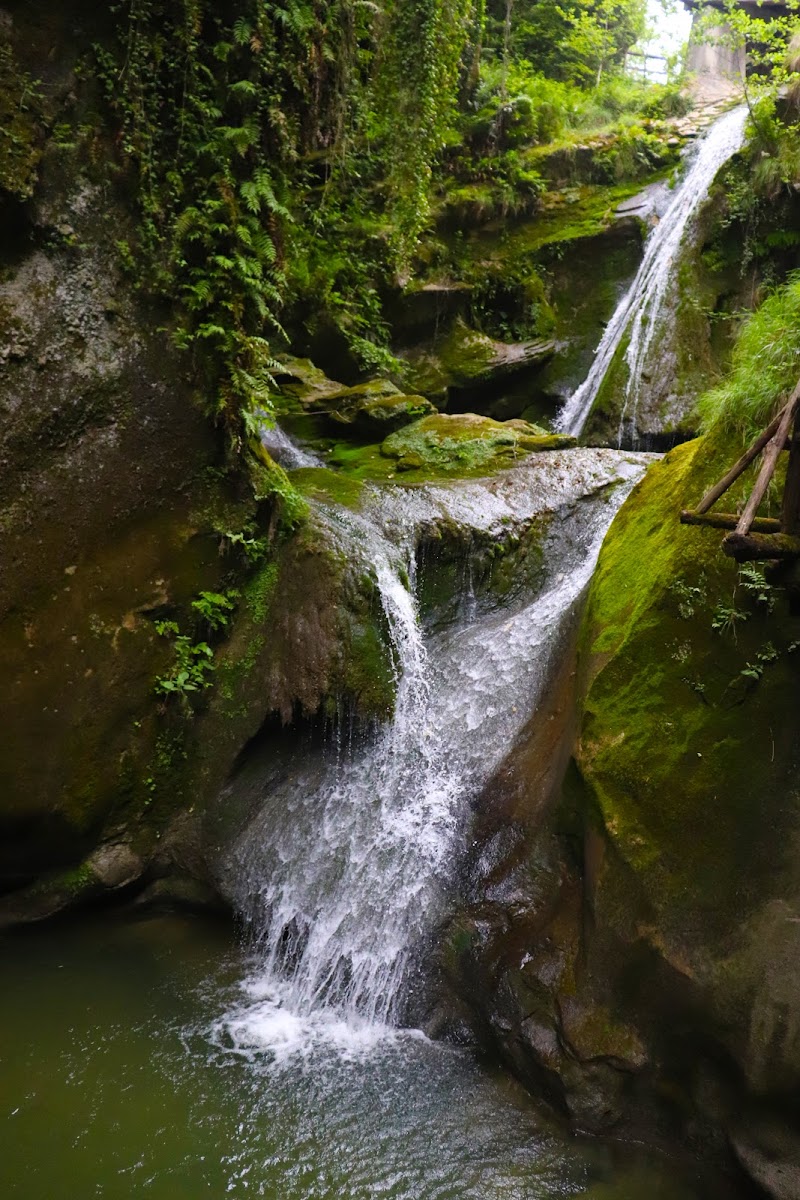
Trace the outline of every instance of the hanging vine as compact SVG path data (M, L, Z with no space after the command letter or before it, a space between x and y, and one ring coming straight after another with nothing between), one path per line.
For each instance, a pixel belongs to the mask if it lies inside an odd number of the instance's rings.
M451 126L463 55L474 29L475 0L391 0L387 7L387 23L381 50L378 86L386 146L389 203L393 219L396 251L401 265L407 260L427 222L430 210L430 189L433 167Z
M314 149L335 147L345 128L346 80L355 48L350 16L354 0L284 0L283 5L241 0L223 8L206 0L127 0L114 6L119 37L115 47L94 47L102 84L119 129L122 154L137 172L140 219L136 246L124 248L127 261L136 265L141 285L179 303L175 342L190 351L206 377L207 407L224 423L236 447L251 430L253 414L270 408L272 340L281 334L280 315L285 289L286 239L291 230L290 189L298 158Z

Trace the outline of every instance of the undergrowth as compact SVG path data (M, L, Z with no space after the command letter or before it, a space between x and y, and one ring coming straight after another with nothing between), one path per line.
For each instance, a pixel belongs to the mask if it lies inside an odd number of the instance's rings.
M725 428L737 431L745 438L751 438L766 425L800 379L800 272L794 272L785 284L774 291L755 312L745 319L733 350L731 369L724 381L701 397L698 407L703 429Z

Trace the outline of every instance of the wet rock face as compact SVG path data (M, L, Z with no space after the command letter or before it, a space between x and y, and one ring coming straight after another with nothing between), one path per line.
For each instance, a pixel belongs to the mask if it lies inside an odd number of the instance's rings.
M797 1028L799 883L796 861L800 767L796 700L800 678L795 646L800 630L784 595L723 558L719 532L679 526L678 513L722 473L738 448L706 440L683 445L654 466L619 512L602 551L579 638L577 729L569 730L569 670L562 670L547 709L486 792L475 830L480 853L471 876L471 901L454 946L461 993L494 1043L525 1079L546 1078L552 1098L581 1126L673 1131L704 1142L711 1153L734 1154L771 1196L791 1196L796 1167L796 1136L787 1100L800 1086ZM563 776L544 775L555 744L564 769L572 744L574 761Z
M203 413L202 381L161 329L172 316L143 301L121 263L118 242L135 232L130 200L112 177L113 146L88 156L80 142L45 140L45 126L36 125L35 175L12 195L8 163L0 163L0 210L15 212L14 237L0 237L0 695L5 724L0 746L0 891L4 896L0 921L36 919L116 889L131 889L175 869L194 835L174 821L218 787L243 745L273 710L290 715L294 705L321 705L326 688L357 693L370 713L391 703L391 686L370 602L313 536L275 553L274 502L259 499L257 467L230 466L222 434ZM96 27L96 14L78 2L47 15L15 3L0 35L25 52L24 69L44 76L41 106L48 128L73 119L83 99L71 66ZM238 594L229 644L215 665L219 696L195 724L187 706L155 696L155 682L174 668L174 644L158 632L159 621L185 623L198 596L231 587ZM283 572L295 585L281 584L295 627L308 633L314 648L279 639L274 586ZM261 545L265 558L258 570L237 547L237 540ZM203 878L203 855L194 850L180 870ZM215 639L198 626L195 640ZM1 59L0 92L8 61Z
M2 854L0 878L5 886L74 860L92 841L99 826L124 787L124 765L136 719L140 720L164 654L147 613L213 585L219 576L216 548L193 519L192 481L218 458L217 440L193 399L194 383L158 328L158 314L143 315L120 271L115 244L129 219L108 185L79 166L75 150L48 145L40 164L35 194L24 211L24 231L14 243L0 246L0 554L4 567L0 581L0 697L7 727L0 754ZM43 101L55 113L65 81L59 79ZM15 10L11 30L25 42L24 14ZM59 56L59 21L49 33L48 51Z

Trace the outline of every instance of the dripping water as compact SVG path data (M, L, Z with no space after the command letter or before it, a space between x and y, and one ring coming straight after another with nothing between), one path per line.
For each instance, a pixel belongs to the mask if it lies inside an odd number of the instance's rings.
M622 445L626 432L635 431L642 381L654 339L669 317L667 301L669 286L687 227L704 201L719 170L740 148L743 141L747 108L742 106L726 114L715 123L696 146L693 160L665 213L648 238L640 268L631 286L619 304L604 333L587 377L567 401L558 417L557 428L576 436L581 433L603 382L625 338L629 337L625 358L628 373L618 434L618 444Z

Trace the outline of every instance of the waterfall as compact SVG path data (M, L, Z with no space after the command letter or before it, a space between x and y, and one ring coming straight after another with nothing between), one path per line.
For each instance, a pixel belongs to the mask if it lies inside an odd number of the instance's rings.
M647 240L641 265L631 286L619 304L604 333L587 377L567 401L558 417L557 428L576 436L581 433L603 382L626 336L630 339L624 356L628 374L619 429L619 442L621 446L626 427L635 428L643 374L654 338L669 315L665 310L667 291L687 227L704 201L719 170L742 145L747 109L743 105L726 114L713 124L694 150L693 160L662 218Z
M287 469L314 467L322 465L321 461L318 457L302 448L277 424L268 425L266 419L262 424L260 435L262 443L274 460Z
M352 558L371 567L396 657L397 695L394 719L367 743L320 764L311 760L296 774L273 787L261 811L232 847L227 883L255 935L257 967L249 985L251 1005L233 1019L229 1031L235 1042L303 1045L323 1030L327 1040L369 1036L400 1023L414 953L442 916L453 879L470 802L500 763L535 707L562 634L591 575L604 533L619 504L642 470L641 461L609 451L575 451L542 472L539 485L523 467L508 473L507 482L473 481L454 487L376 490L359 514L330 509L322 514L332 540ZM539 593L506 610L465 603L461 617L442 633L425 632L414 593L415 547L422 531L445 519L501 538L549 505L560 506L557 534L546 539L547 580Z

